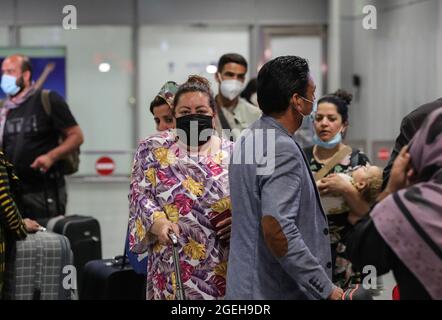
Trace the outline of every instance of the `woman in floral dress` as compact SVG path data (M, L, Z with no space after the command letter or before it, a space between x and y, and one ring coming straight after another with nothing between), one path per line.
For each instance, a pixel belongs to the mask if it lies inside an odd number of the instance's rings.
M214 135L215 104L207 79L191 76L187 82L180 86L174 100L174 115L176 119L176 130L165 131L149 137L139 144L133 165L129 199L130 203L129 236L130 249L136 253L148 252L147 289L147 299L175 299L176 289L176 280L172 255L172 248L168 235L171 231L178 235L180 264L183 287L187 299L220 299L224 297L231 219L229 215L231 208L228 183L228 165L233 143ZM195 138L195 133L202 133L199 138ZM221 213L223 219L214 218Z

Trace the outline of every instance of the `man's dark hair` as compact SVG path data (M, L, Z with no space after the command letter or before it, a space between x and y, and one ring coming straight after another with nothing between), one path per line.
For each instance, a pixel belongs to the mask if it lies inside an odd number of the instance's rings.
M33 71L32 64L29 57L21 54L19 55L22 59L22 63L21 68L22 73L26 71L29 71L30 73L30 78L32 81L32 77Z
M217 70L221 73L225 65L229 63L235 63L244 66L247 70L248 66L246 59L241 55L234 53L227 53L229 54L224 54L219 60Z
M309 78L309 66L307 60L297 56L280 56L266 63L259 71L257 79L257 92L259 108L267 115L272 114L280 114L287 110L290 104L290 98L296 93L305 97L307 87Z

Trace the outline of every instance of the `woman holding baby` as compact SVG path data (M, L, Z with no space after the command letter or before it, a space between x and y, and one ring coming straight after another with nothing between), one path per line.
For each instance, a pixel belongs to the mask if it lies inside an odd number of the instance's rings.
M304 150L321 194L321 201L328 217L332 249L333 277L333 282L337 285L344 288L353 283L359 282L358 274L353 271L352 266L346 255L347 235L352 227L352 223L367 214L371 203L375 200L382 181L382 172L379 168L369 165L369 158L360 151L344 144L342 140L348 127L348 110L353 96L342 90L325 96L319 99L316 109L313 114L314 134L313 140L315 145Z

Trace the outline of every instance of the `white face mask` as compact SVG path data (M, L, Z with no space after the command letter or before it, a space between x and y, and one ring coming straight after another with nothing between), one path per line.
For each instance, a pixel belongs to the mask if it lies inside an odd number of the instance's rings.
M234 100L235 98L239 96L239 95L243 89L244 84L240 81L232 79L233 80L223 80L221 81L220 90L221 94L226 98L230 100Z

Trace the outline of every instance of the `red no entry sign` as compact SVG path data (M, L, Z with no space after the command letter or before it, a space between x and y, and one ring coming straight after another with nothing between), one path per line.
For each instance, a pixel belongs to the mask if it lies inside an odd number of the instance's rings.
M113 160L109 157L100 157L96 162L95 167L98 174L104 176L109 175L113 173L115 169L115 164Z
M387 148L381 148L380 150L379 148L378 155L378 159L383 161L387 161L389 159L390 155L390 150Z

